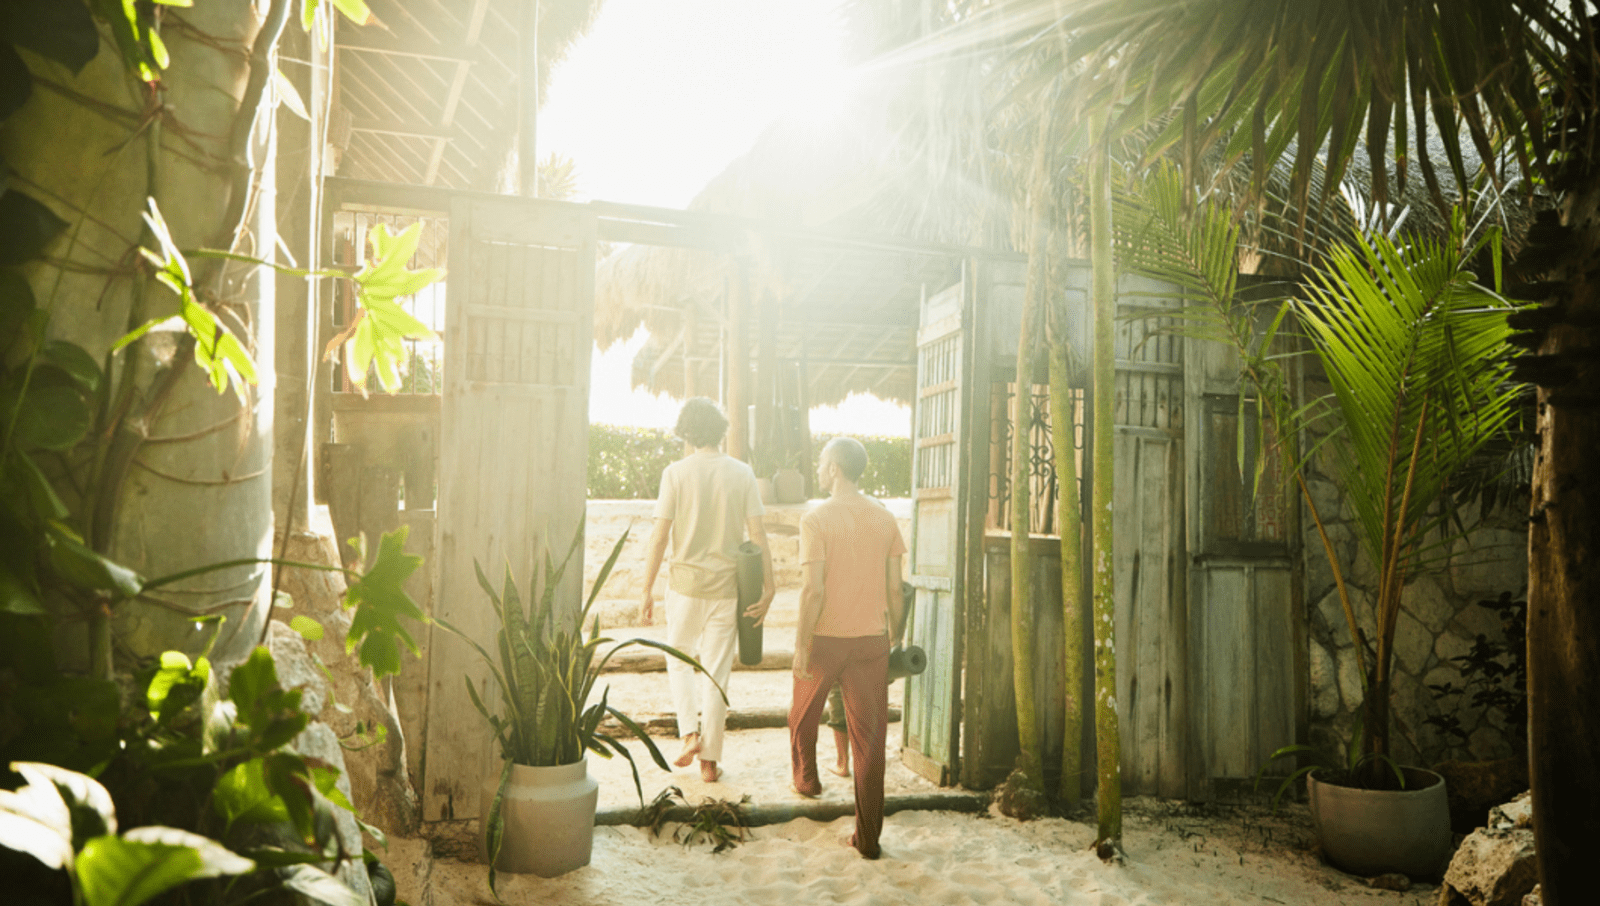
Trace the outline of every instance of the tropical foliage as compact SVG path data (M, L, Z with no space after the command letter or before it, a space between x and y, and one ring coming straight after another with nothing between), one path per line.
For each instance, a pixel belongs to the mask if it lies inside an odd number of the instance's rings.
M115 683L62 674L53 663L47 627L35 618L0 615L0 673L19 694L0 699L0 751L14 773L0 791L0 869L8 879L8 896L18 903L138 904L176 888L169 903L233 903L280 885L315 902L351 906L365 902L323 868L361 859L362 853L345 851L334 829L335 810L354 811L338 784L339 770L290 747L308 725L299 690L282 689L269 650L259 647L223 680L205 655L193 659L171 650L139 675L140 698L123 706ZM382 833L362 825L379 840Z

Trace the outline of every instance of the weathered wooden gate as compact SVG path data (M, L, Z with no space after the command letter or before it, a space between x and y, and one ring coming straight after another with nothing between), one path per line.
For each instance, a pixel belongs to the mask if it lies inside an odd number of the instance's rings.
M958 749L958 699L961 683L961 610L959 598L965 567L966 533L963 478L969 450L964 440L964 371L970 334L966 328L969 309L965 279L923 301L918 334L917 397L913 419L911 581L917 592L906 639L929 653L929 669L919 676L908 679L905 691L902 759L917 772L942 785L952 783Z
M1183 797L1188 791L1188 618L1184 563L1185 481L1184 339L1171 333L1173 321L1158 313L1179 307L1173 288L1128 276L1118 283L1120 323L1117 330L1113 510L1113 560L1116 609L1117 698L1121 740L1123 786L1126 793Z
M1241 407L1237 355L1219 343L1186 340L1185 403L1195 441L1188 446L1186 471L1191 488L1188 525L1191 668L1193 687L1191 731L1200 743L1194 757L1200 767L1199 782L1250 778L1275 749L1301 739L1306 697L1306 635L1292 567L1297 523L1295 500L1283 484L1282 462L1271 445L1257 445L1255 401L1247 398ZM1265 451L1264 473L1258 483L1254 478L1258 448Z
M444 374L438 507L439 536L436 613L493 650L495 615L475 580L474 559L496 583L508 564L523 587L546 548L559 560L583 523L586 485L587 425L596 217L584 208L559 203L463 196L452 202ZM485 723L472 706L462 678L475 685L483 702L499 700L475 651L455 638L435 633L429 667L423 806L426 821L478 817L480 785L499 758ZM563 576L560 600L578 601L581 563Z

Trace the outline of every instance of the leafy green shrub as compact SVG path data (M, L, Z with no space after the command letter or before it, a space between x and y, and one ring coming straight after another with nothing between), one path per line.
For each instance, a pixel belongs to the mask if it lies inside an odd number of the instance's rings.
M684 444L668 430L597 424L591 424L589 430L588 476L588 496L592 499L654 499L658 494L661 475L666 466L682 457Z
M909 437L850 435L861 442L868 453L868 465L859 484L862 491L871 496L883 498L898 498L909 497L911 493L911 441ZM813 462L817 461L825 444L838 434L813 434Z
M588 495L591 499L654 499L658 494L661 474L665 467L683 456L683 443L668 430L596 424L589 428ZM860 484L864 492L877 497L906 497L910 495L911 475L911 441L908 437L856 436L868 450L869 464ZM816 462L824 445L836 435L817 434L812 437L812 463Z

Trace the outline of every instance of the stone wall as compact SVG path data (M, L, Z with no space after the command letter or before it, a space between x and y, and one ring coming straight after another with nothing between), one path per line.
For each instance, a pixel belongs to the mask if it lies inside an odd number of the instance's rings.
M1480 520L1475 503L1460 512L1468 531L1437 550L1437 560L1406 580L1395 639L1392 754L1401 764L1430 765L1449 759L1482 760L1512 756L1515 743L1507 731L1505 714L1472 705L1470 695L1440 696L1428 687L1463 683L1456 659L1468 653L1479 636L1503 643L1506 634L1495 611L1477 603L1508 592L1522 600L1527 588L1526 500L1517 500ZM1353 643L1325 550L1308 507L1303 507L1304 584L1309 640L1310 744L1342 756L1363 699L1363 684ZM1356 514L1333 478L1332 447L1324 446L1314 457L1308 479L1310 495L1334 545L1362 631L1370 637L1377 582L1375 564L1359 541ZM1467 735L1465 745L1427 723L1427 716L1453 711ZM1325 385L1307 387L1311 393L1326 392Z

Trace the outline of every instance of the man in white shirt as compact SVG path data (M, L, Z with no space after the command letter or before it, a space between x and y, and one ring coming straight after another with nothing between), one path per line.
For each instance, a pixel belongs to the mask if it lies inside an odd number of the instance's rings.
M700 661L708 673L700 678L689 665L670 657L665 660L683 749L674 763L685 768L698 756L703 781L717 781L728 705L716 687L727 688L737 636L737 550L746 537L763 550L763 596L745 611L760 625L775 593L774 575L762 519L764 511L755 477L748 465L718 451L729 423L714 401L699 396L684 403L674 432L690 448L686 456L663 470L641 605L641 621L648 626L654 619L653 586L670 545L671 553L667 596L667 644Z

